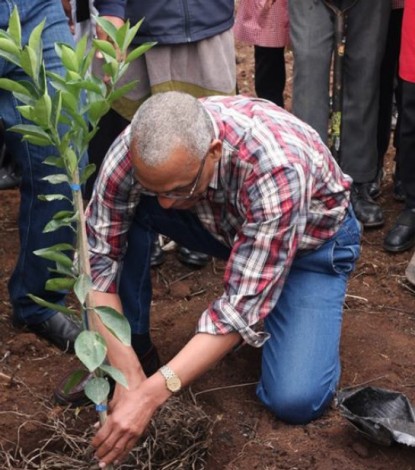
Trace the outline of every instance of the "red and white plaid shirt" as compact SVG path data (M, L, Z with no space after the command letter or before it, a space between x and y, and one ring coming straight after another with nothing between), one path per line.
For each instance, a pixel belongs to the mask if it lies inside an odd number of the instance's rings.
M335 234L344 218L349 202L351 179L342 172L327 148L313 129L289 113L267 101L240 96L226 97L215 96L201 100L214 124L216 137L223 142L222 156L207 190L205 199L199 201L193 209L205 228L219 240L232 249L224 277L224 291L222 296L212 302L200 318L197 331L213 334L223 334L237 330L250 345L259 346L267 339L267 334L255 331L251 327L269 313L277 302L293 260L297 253L315 249ZM118 271L126 248L126 237L135 210L140 198L140 186L134 179L129 153L129 126L115 142L105 158L93 196L87 209L87 219L93 281L96 288L101 291L116 292Z

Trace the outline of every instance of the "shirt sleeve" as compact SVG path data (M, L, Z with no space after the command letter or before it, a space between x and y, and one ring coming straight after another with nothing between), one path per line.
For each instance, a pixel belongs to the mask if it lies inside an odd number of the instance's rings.
M106 155L97 180L93 194L86 210L86 220L92 279L95 289L105 292L113 293L117 291L117 279L120 269L120 265L125 254L127 234L132 221L139 198L132 172L132 166L127 142L128 128L114 143Z
M306 182L301 180L301 173L292 168L281 168L264 176L254 184L247 182L245 190L241 192L242 205L246 208L246 220L236 237L225 272L225 290L220 298L212 302L199 321L197 331L213 334L225 334L237 330L246 342L255 347L260 347L269 337L268 333L254 331L252 326L265 317L275 306L282 290L284 282L293 261L300 238L305 229L306 219L304 208L304 192L300 188L306 187Z
M100 16L114 16L125 19L125 14L126 0L95 0L95 6L98 11Z

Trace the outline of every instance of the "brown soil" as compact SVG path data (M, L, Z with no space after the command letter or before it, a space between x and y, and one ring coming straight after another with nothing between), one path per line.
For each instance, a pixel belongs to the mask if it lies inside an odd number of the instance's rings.
M260 371L260 351L245 346L238 352L230 355L191 387L197 402L214 421L214 437L210 446L206 469L250 470L255 469L309 469L330 470L397 469L404 470L415 469L414 449L403 446L382 447L368 441L345 420L333 405L321 419L305 426L288 426L271 415L256 398L255 387ZM381 201L387 221L382 229L364 232L362 256L350 282L345 309L341 350L342 368L341 387L369 384L402 392L415 404L415 381L413 371L415 360L414 291L405 282L404 271L412 253L390 255L382 250L382 240L402 206L391 198L392 158L389 154ZM0 271L1 275L0 292L0 443L12 450L18 441L24 451L35 448L46 433L34 421L21 425L31 416L41 411L44 397L50 397L57 380L76 363L76 359L59 351L30 333L21 333L12 328L10 322L11 311L6 286L18 249L18 236L16 226L19 195L17 190L1 192L0 217ZM221 280L224 264L214 261L202 270L193 271L181 265L170 251L166 264L153 272L155 289L152 319L152 334L163 359L167 360L176 353L192 334L199 315L209 300L221 293ZM252 89L252 57L250 49L239 49L238 63L240 92L247 93ZM76 425L81 429L94 421L80 420ZM12 468L0 461L0 468ZM49 412L60 412L58 407Z

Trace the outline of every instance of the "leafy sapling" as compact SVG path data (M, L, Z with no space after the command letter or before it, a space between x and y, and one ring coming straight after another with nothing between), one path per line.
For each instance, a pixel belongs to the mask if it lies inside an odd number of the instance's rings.
M56 154L45 159L44 164L58 168L58 172L43 178L58 187L67 183L71 189L72 199L58 192L39 196L44 202L68 199L70 210L57 212L44 228L44 232L52 232L68 226L75 234L75 245L60 244L36 251L35 254L53 262L53 276L45 286L47 290L74 292L79 306L69 307L48 302L31 294L32 299L40 305L71 315L81 317L84 328L75 341L75 352L80 360L95 377L88 384L85 390L86 394L97 406L102 423L106 416L106 403L110 388L104 375L108 375L127 388L126 379L120 371L106 364L107 347L103 338L93 327L98 317L111 333L126 345L130 344L130 327L124 316L109 307L96 307L91 304L90 295L92 288L82 193L81 187L95 170L94 164L83 167L81 162L91 139L97 133L99 120L109 111L113 102L132 89L136 83L132 82L120 87L116 85L125 73L130 63L151 48L155 43L146 43L128 52L129 47L142 22L132 27L128 21L118 30L108 21L99 17L95 20L111 41L93 39L91 49L87 47L87 37L82 38L75 47L60 43L55 45L56 51L66 71L65 77L47 71L43 60L42 33L45 21L39 24L31 33L28 44L22 45L21 25L18 11L16 7L11 15L7 31L0 30L0 57L20 67L28 76L28 80L16 81L0 77L0 88L12 92L20 104L18 110L27 123L14 126L10 130L21 134L23 140L39 146L54 146ZM105 82L91 74L91 65L94 55L101 53ZM72 387L81 380L79 373L70 378L67 387ZM55 92L49 94L48 83Z

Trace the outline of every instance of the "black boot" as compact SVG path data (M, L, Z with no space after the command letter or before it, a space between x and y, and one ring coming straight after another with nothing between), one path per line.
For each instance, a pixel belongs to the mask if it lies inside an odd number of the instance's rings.
M351 191L351 201L357 218L362 223L364 227L377 227L383 225L384 221L383 213L380 205L376 203L370 195L370 187L371 183L353 183Z
M399 216L393 227L387 234L384 240L384 244L383 245L385 250L391 252L401 252L409 249L415 245L415 208L410 209L405 209Z

